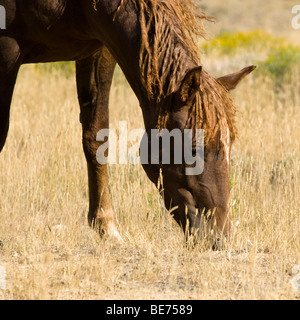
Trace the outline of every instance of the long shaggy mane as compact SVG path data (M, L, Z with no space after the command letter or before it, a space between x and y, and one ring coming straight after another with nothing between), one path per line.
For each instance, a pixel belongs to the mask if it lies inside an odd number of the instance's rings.
M120 3L114 15L113 20L128 1L133 3L139 19L141 35L139 62L140 67L142 84L149 98L158 104L158 122L157 127L161 129L166 127L170 110L166 110L164 103L159 102L178 89L178 85L184 76L184 68L187 58L193 59L195 63L200 64L199 51L197 44L198 37L205 38L204 21L214 21L214 18L205 15L199 5L199 1L195 0L120 0ZM190 111L190 119L194 118L194 128L205 130L205 138L206 142L226 136L229 128L231 142L235 139L237 132L234 120L236 109L226 89L216 80L206 72L202 71L200 91L195 95L195 100ZM100 0L92 0L96 2Z

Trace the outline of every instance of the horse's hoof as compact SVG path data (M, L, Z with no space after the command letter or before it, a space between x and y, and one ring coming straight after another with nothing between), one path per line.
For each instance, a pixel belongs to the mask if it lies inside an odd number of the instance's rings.
M123 244L125 243L119 232L117 230L115 226L113 225L114 226L109 226L107 230L107 232L105 232L108 236L117 241L118 243Z

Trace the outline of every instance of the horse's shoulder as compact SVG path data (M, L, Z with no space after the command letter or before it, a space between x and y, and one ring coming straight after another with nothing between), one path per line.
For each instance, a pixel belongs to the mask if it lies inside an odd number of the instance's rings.
M44 27L48 29L58 20L59 20L64 13L67 7L68 0L35 0L24 5L28 5L30 6L29 10L35 14L37 19L40 20ZM28 10L24 10L25 13Z

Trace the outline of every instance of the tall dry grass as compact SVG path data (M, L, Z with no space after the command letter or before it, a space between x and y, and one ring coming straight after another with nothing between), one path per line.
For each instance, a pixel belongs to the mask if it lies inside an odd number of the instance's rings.
M0 156L0 265L6 268L6 290L0 289L0 299L299 299L300 294L291 287L292 267L300 264L300 209L300 171L299 125L300 113L299 74L282 83L282 88L274 90L273 80L258 72L248 77L232 94L238 107L237 123L240 137L233 146L231 158L231 202L233 223L232 238L223 251L214 251L201 245L194 249L187 248L181 230L162 206L159 194L147 178L140 165L113 165L109 166L111 198L117 217L119 231L126 242L121 246L108 238L102 239L87 226L88 196L86 166L81 144L81 131L74 76L64 70L26 66L21 69L13 100L10 131L6 146ZM128 120L128 130L143 127L142 115L136 99L119 70L115 76L111 94L111 128L117 128L120 120ZM256 1L243 1L243 7L235 0L230 0L232 10L224 7L224 0L207 4L207 12L218 17L221 22L228 16L229 22L221 25L220 30L230 30L234 17L241 17L245 5L248 19L251 12L257 17L258 11L262 22L261 9L267 14L272 2L275 14L285 12L277 7L291 1L267 1L268 5L255 7ZM253 57L247 50L232 57L223 57L213 54L203 57L204 66L217 77L253 62ZM245 22L237 20L234 27L241 29ZM268 28L255 24L254 28Z
M231 186L231 200L234 226L232 240L224 251L213 251L199 247L193 250L186 248L182 232L163 208L157 191L146 177L140 165L110 165L110 177L112 202L117 215L119 229L125 240L125 244L121 246L108 239L101 240L87 225L86 217L88 204L86 166L81 145L81 137L74 77L66 77L59 71L38 71L32 66L22 67L16 89L12 108L10 133L0 161L1 198L0 207L0 237L3 246L0 250L0 264L7 269L7 289L0 291L0 297L6 299L60 299L64 298L107 299L153 299L292 299L298 297L290 283L290 269L300 263L299 204L299 167L300 162L298 120L300 116L299 92L279 99L267 79L250 77L233 93L239 108L238 118L239 138L232 151ZM117 72L111 94L111 127L118 128L118 120L128 120L129 129L142 127L142 117L136 99L121 75ZM294 90L294 84L287 84L286 92Z

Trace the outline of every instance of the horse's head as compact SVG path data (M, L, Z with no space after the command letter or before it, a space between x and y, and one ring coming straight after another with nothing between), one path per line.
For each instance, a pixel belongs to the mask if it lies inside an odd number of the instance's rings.
M230 149L236 134L234 119L235 107L227 92L236 87L239 81L256 68L253 65L235 73L216 79L212 78L200 67L194 68L186 74L177 91L161 103L168 104L164 125L165 130L160 131L160 144L158 144L158 130L152 132L148 131L147 148L142 142L141 157L144 169L151 180L155 183L159 181L158 185L163 197L166 208L170 210L175 219L187 235L193 235L197 240L204 229L204 225L209 226L210 230L214 228L219 234L228 234L230 228L229 199L230 186L229 185Z

